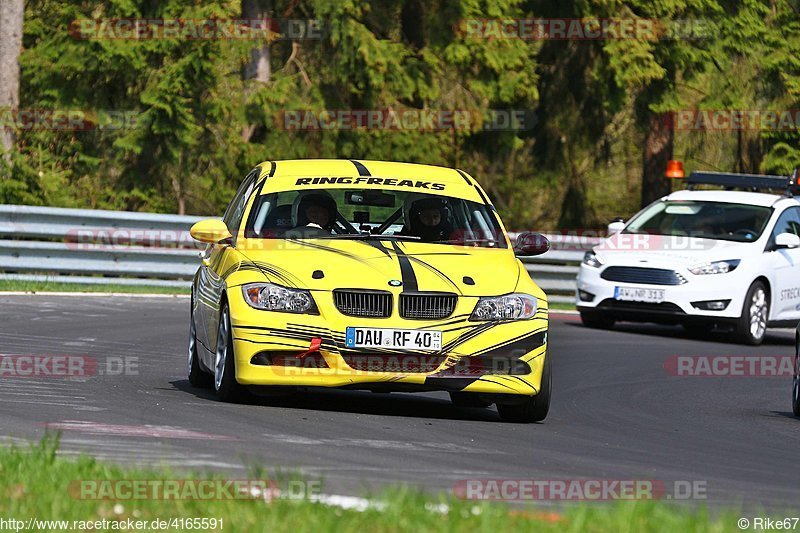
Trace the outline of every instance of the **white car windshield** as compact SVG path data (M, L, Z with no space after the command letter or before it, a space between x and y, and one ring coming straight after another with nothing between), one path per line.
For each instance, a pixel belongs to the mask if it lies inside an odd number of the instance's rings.
M400 239L442 244L451 244L506 248L506 239L491 207L484 204L447 196L372 189L309 189L263 194L256 198L247 221L245 232L246 238L279 239Z
M731 203L700 201L661 201L650 206L632 220L623 233L643 233L655 235L681 236L742 242L753 242L761 236L773 210L768 207Z

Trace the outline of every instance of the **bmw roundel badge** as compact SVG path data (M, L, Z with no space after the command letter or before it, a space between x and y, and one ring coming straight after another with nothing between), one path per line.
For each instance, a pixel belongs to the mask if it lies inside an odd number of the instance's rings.
M399 280L391 280L387 283L391 286L394 287L398 287L402 285L402 282Z

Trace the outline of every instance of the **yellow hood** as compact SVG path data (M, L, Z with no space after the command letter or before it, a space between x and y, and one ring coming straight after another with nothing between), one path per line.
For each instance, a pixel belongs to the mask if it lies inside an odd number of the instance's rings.
M328 291L339 288L358 288L380 290L450 292L466 296L498 295L514 292L521 271L511 249L497 249L387 240L356 240L322 239L286 240L249 239L239 241L236 248L243 256L243 265L253 271L253 264L272 282L286 286ZM229 286L239 284L229 279Z

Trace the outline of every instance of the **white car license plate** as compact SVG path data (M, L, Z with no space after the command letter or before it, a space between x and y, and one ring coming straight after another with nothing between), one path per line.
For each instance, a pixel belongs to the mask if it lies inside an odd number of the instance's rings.
M614 295L615 300L626 301L631 301L651 303L660 303L664 301L665 297L665 289L636 288L630 287L621 287L617 286Z
M347 327L346 332L345 347L350 348L384 348L415 351L433 351L441 349L442 331L376 328Z

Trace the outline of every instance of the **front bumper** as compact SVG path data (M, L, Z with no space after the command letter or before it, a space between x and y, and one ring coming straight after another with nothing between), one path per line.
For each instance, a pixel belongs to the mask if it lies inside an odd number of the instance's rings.
M539 308L534 319L494 323L468 321L478 298L461 297L454 312L449 318L437 321L402 319L396 316L384 319L345 317L337 311L330 293L316 292L314 296L321 315L304 315L255 310L245 303L238 288L229 292L236 364L236 380L244 386L296 386L358 388L377 390L431 390L460 391L487 394L510 394L531 396L538 393L547 349L548 312L546 300L539 300ZM343 345L347 326L410 329L434 329L442 331L442 351L419 353L372 349L368 350L348 349ZM323 341L318 351L299 359L297 355L307 351L314 338Z
M576 306L581 311L593 311L602 312L603 316L619 320L680 323L697 322L724 322L738 319L741 315L745 294L750 281L743 279L737 270L726 274L695 276L688 273L680 272L687 279L687 283L680 285L668 285L640 284L606 280L600 277L605 267L595 268L581 264L577 280ZM662 289L666 292L662 303L631 302L615 300L615 287L625 287L655 289ZM728 300L726 307L721 310L704 308L707 302L715 302Z

